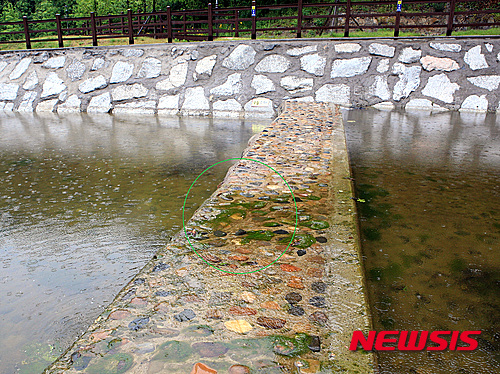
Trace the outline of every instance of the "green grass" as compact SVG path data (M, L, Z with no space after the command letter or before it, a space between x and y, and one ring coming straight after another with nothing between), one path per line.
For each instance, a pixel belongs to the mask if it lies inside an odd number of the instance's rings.
M395 31L391 29L380 29L372 32L362 31L351 31L348 38L377 37L393 37ZM454 31L452 36L467 36L500 35L500 27L486 29L479 29L460 31ZM295 32L279 32L258 33L257 38L261 40L269 39L294 38ZM310 31L306 31L302 33L304 38L340 38L344 36L343 32L323 33L320 37L314 32ZM128 37L120 37L122 38L104 39L99 40L99 46L120 45L128 45ZM134 38L135 44L158 44L167 43L167 39L156 39L149 37L142 36ZM36 39L31 39L32 49L55 48L59 47L57 41L45 42L37 42ZM92 46L92 39L86 40L64 40L64 47L71 47ZM14 50L25 49L25 43L21 41L19 43L5 44L0 43L0 50ZM411 32L401 31L399 37L427 36L444 36L444 34L432 35L424 34L417 32ZM214 38L214 40L247 40L251 38L248 33L245 37L228 37ZM174 42L183 42L183 40L174 39Z

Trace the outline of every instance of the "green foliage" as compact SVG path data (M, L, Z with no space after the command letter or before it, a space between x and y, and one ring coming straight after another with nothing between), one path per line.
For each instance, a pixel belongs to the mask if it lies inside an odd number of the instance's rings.
M1 13L0 22L12 22L19 21L21 17L19 12L10 2L6 2ZM19 25L6 25L4 26L0 26L0 32L6 32L21 31L23 26ZM4 40L21 39L21 34L17 34L12 36L4 35L0 35L0 40Z

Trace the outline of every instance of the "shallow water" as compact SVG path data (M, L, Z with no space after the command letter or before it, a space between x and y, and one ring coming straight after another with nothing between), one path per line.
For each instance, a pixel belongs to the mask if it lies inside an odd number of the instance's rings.
M89 116L81 114L67 117L13 115L0 117L0 299L0 373L26 372L33 373L40 372L76 339L112 300L115 295L171 236L182 228L182 206L186 192L193 181L204 169L219 161L240 156L249 138L266 124L260 121L218 120L197 118L129 117L122 119L111 116ZM226 162L203 174L199 181L203 187L191 189L186 218L212 193L223 178L230 164Z
M481 330L476 351L410 352L378 352L380 373L489 373L500 372L500 255L500 117L490 114L443 113L430 115L424 112L407 113L364 110L351 110L344 113L349 152L354 175L362 235L362 241L369 295L375 330L441 330L448 331Z

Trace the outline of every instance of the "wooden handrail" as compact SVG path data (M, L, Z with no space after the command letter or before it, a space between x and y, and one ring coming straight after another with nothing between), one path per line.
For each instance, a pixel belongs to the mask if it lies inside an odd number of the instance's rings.
M326 3L306 3L302 0L297 0L296 4L262 5L257 6L256 1L252 0L251 7L239 7L219 8L215 11L210 3L206 9L182 10L172 10L169 5L166 10L146 13L134 13L129 9L126 14L97 16L93 11L88 17L72 17L66 18L56 15L55 19L39 20L29 20L25 15L21 21L0 23L0 30L5 26L13 31L0 31L0 37L11 36L13 40L2 40L0 44L9 43L26 43L26 48L31 49L31 41L38 34L51 34L53 39L48 36L42 40L57 41L59 47L64 47L64 39L70 40L79 35L91 37L93 46L98 46L98 39L113 37L128 37L130 44L134 44L134 27L142 35L150 35L154 37L165 37L165 30L169 44L176 38L191 40L212 40L220 34L239 36L243 33L250 33L251 39L256 39L257 32L276 31L288 31L295 32L297 38L301 38L305 31L321 33L325 30L343 30L345 38L350 35L352 21L362 29L358 21L363 18L380 17L388 17L394 20L394 24L365 25L365 29L393 29L395 38L399 36L400 29L430 29L443 28L449 37L457 27L498 26L499 22L490 20L484 21L473 19L457 21L455 16L500 14L500 7L465 11L457 8L458 4L469 4L476 0L404 0L404 8L420 5L444 4L446 10L442 11L437 10L426 12L408 11L397 9L395 0L365 1L342 0ZM417 16L427 16L438 17L439 21L433 25L416 24L408 25L405 20ZM296 20L296 26L271 25L263 28L263 21ZM297 15L273 16L273 12L280 9L297 9ZM382 12L365 9L375 6L383 6ZM344 19L344 26L330 21ZM322 26L314 24L314 20L325 20ZM24 40L14 39L24 33ZM69 36L65 35L76 31L76 35ZM331 7L338 10L332 15ZM304 8L309 9L304 15ZM39 26L47 23L47 27Z

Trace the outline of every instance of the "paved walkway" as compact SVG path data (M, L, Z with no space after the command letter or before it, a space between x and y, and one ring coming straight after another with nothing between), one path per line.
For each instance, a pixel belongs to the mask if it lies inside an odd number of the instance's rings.
M325 104L286 102L282 114L267 128L252 139L242 157L254 160L241 160L232 167L218 189L193 216L186 226L188 241L184 232L179 232L170 242L120 293L115 300L68 352L47 369L47 373L199 373L367 373L372 372L372 355L362 352L350 352L348 347L353 330L368 330L368 322L357 243L357 234L342 120L339 110Z

